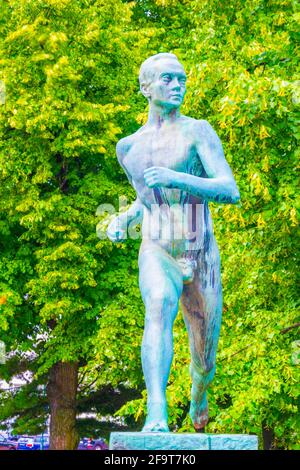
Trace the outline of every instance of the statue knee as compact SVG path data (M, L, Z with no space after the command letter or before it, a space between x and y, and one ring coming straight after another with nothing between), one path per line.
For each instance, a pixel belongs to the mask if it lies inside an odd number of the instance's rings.
M197 376L202 377L206 377L213 376L215 372L216 368L216 364L210 361L202 361L201 364L196 364L192 360L190 367L191 378L197 378Z
M178 300L176 294L173 289L167 288L156 288L149 291L146 297L145 305L147 309L156 310L166 309L170 310L175 308L178 303Z
M157 289L152 291L146 298L145 304L146 310L146 316L145 320L148 322L162 324L169 323L172 313L177 312L178 301L172 293L172 292L160 289Z
M204 364L204 372L207 377L213 377L215 373L216 367L216 365L212 363L209 362Z

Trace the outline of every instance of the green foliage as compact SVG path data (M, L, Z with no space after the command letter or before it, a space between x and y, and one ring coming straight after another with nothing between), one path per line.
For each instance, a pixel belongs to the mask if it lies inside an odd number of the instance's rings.
M99 239L96 234L98 204L113 203L117 210L118 195L122 193L133 197L115 157L115 145L121 132L132 132L132 126L137 127L134 117L137 87L136 70L143 57L139 55L153 33L149 27L144 35L137 31L131 20L131 5L120 1L60 0L0 1L0 78L5 84L5 102L0 108L0 239L1 249L0 272L0 318L1 338L6 344L7 352L21 353L26 350L34 354L34 376L45 381L47 372L57 361L78 361L84 365L93 354L94 338L101 326L101 318L115 296L124 291L116 280L126 275L128 268L124 254L124 263L111 263L116 250L109 241ZM9 375L7 364L0 367L0 376L9 380L17 369ZM0 419L7 419L6 404L0 412ZM14 414L21 416L16 405ZM18 398L12 394L12 402ZM125 118L127 127L123 129Z

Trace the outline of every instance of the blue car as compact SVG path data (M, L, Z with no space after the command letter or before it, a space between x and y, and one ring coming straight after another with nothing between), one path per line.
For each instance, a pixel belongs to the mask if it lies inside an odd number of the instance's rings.
M6 437L1 434L0 435L0 450L16 450L17 444L17 443L11 440L7 437Z
M104 450L108 449L108 447L103 438L95 439L88 438L84 438L80 440L77 450Z
M47 435L41 435L37 436L21 437L18 441L17 451L18 450L48 450L49 448L49 436Z

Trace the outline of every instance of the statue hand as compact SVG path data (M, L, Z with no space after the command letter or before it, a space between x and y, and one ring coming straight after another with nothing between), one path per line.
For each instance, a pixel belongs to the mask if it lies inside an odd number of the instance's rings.
M113 242L123 242L127 237L126 228L123 227L122 221L120 217L116 217L109 225L107 229L106 233L109 239Z
M160 167L152 166L154 167L147 168L144 172L144 178L146 183L148 187L152 188L157 186L170 188L175 187L176 179L178 173L177 172L164 167Z

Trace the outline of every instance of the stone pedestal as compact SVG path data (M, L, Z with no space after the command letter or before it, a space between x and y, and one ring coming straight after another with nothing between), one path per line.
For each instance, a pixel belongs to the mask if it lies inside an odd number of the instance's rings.
M111 432L109 450L258 450L258 438L254 435L225 434L181 433L170 433L154 432L150 433L134 432Z

